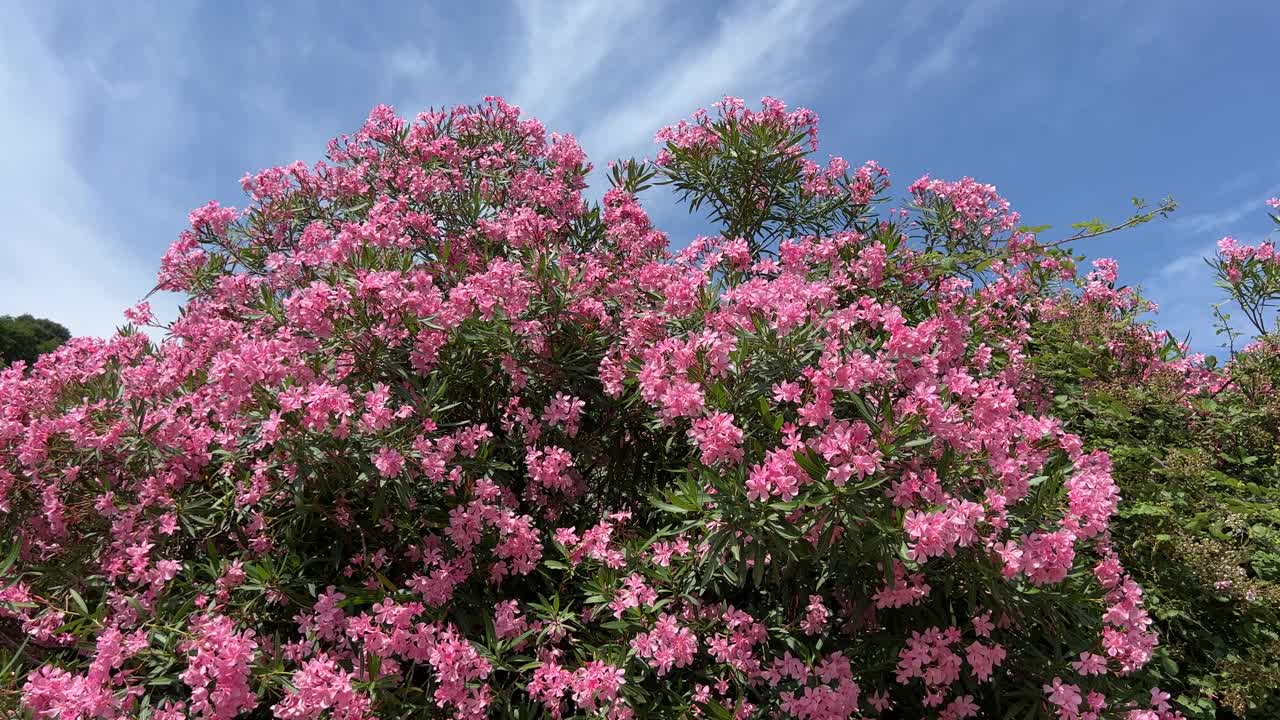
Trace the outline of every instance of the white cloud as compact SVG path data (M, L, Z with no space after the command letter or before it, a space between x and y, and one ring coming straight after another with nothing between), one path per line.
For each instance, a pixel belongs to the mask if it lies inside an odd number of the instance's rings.
M154 266L139 262L129 238L112 229L114 209L104 200L105 188L97 187L84 171L81 129L94 118L87 116L96 93L107 101L131 102L154 91L146 78L116 78L92 59L95 47L83 48L76 58L61 59L52 45L53 20L34 6L8 8L0 33L0 136L8 138L5 162L0 165L0 217L5 218L0 237L0 314L30 313L60 322L76 334L109 335L122 320L121 311L141 298L154 284ZM155 121L142 117L139 130L152 142L163 143L167 135L154 131ZM148 202L146 191L118 195L119 187L111 187L111 195L143 207ZM107 43L113 29L109 24L95 28L98 43ZM124 157L131 148L116 146L102 153L109 158ZM158 24L150 31L169 32Z
M385 58L406 81L429 82L456 95L501 94L552 129L574 132L598 167L619 156L653 151L652 138L657 129L729 94L754 102L766 94L795 102L798 96L838 99L845 92L877 97L877 112L856 121L863 124L887 124L907 99L904 91L969 74L978 60L974 49L983 34L1002 16L1005 0L983 0L955 9L933 0L919 0L885 15L875 8L859 9L860 18L848 23L859 0L786 0L774 3L740 1L714 12L665 0L644 3L552 2L545 0L515 0L514 33L498 40L496 56L484 67L467 66L464 58L451 58L444 78L431 62L430 38L424 38L413 47L398 47ZM412 114L413 103L400 103L402 113Z
M515 85L507 99L535 117L560 118L567 110L577 115L588 109L589 103L610 88L610 66L622 55L632 55L644 47L638 43L653 44L648 38L663 38L659 21L671 5L671 0L653 0L649 2L613 3L580 0L573 2L547 2L543 0L519 0L517 9L521 24L522 55L512 58L517 68Z
M397 48L391 52L387 64L387 70L396 76L411 78L421 77L431 73L440 73L440 65L434 54L414 47L405 46Z
M1239 231L1238 224L1252 216L1263 217L1265 199L1280 191L1280 184L1237 204L1176 218L1169 231L1178 236L1196 239L1196 249L1176 256L1143 279L1141 285L1145 295L1161 304L1157 324L1175 331L1180 337L1189 332L1194 347L1204 350L1220 348L1223 340L1215 335L1212 305L1226 299L1225 293L1216 286L1213 272L1204 259L1215 256L1217 236ZM1239 186L1242 181L1238 178L1228 182L1227 186ZM1239 237L1244 242L1254 242L1259 238Z
M1178 230L1189 235L1199 235L1226 230L1247 217L1256 215L1260 217L1265 209L1265 200L1280 191L1280 184L1276 184L1261 193L1252 194L1248 199L1234 205L1175 218L1174 224Z
M626 93L618 104L597 123L593 123L583 137L584 148L601 164L626 152L650 146L655 130L726 94L736 94L753 101L761 94L773 94L782 97L805 80L806 73L814 69L800 62L832 28L836 19L851 9L851 2L807 2L800 0L785 0L772 5L744 4L719 17L717 27L703 43L670 57L664 67L654 68L646 84Z
M1203 258L1213 256L1215 249L1214 244L1208 244L1170 260L1142 281L1141 285L1144 295L1158 303L1157 326L1168 329L1181 339L1189 333L1192 346L1200 351L1210 351L1218 348L1220 341L1215 338L1211 305L1224 299L1214 283L1213 273Z
M1226 180L1213 191L1211 197L1215 199L1232 195L1237 195L1251 186L1255 185L1261 180L1261 176L1258 171L1254 170L1240 173Z

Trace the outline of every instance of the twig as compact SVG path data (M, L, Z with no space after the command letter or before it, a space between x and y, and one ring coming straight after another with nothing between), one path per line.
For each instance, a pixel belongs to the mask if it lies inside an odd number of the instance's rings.
M1176 209L1177 203L1171 199L1167 199L1158 207L1146 213L1136 215L1121 224L1095 231L1079 233L1075 235L1042 245L1042 247L1054 247L1078 240L1088 239L1115 232L1148 222L1158 215L1166 215Z

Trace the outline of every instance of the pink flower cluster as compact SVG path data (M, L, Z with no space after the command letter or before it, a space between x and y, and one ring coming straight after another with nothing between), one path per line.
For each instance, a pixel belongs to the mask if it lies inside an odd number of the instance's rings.
M1009 203L1000 197L994 186L977 182L972 178L966 177L954 182L930 178L926 175L909 185L908 189L921 203L936 197L945 201L957 212L950 229L959 232L974 228L983 238L990 238L996 233L1009 231L1018 226L1019 215L1009 210Z
M182 646L185 651L191 654L186 671L181 674L181 680L192 689L190 707L193 717L217 720L230 720L244 710L257 706L256 696L249 686L250 671L258 645L253 639L253 630L237 631L231 619L220 615L207 616L193 618L190 628L193 639Z
M631 646L635 651L637 656L650 662L660 676L665 675L674 667L678 668L690 665L694 660L698 647L696 636L686 627L680 626L674 616L664 613L659 618L651 631L638 634L631 640Z
M273 708L273 716L282 720L313 720L327 715L336 720L371 720L371 703L368 697L355 691L353 685L353 673L341 669L330 656L321 655L305 662L292 678L293 689Z
M1219 256L1231 264L1236 265L1249 260L1258 260L1265 263L1280 262L1280 256L1277 252L1273 242L1263 242L1257 245L1242 245L1235 238L1227 236L1218 241L1217 248Z
M534 672L527 689L530 695L544 705L553 717L559 718L563 716L563 702L569 698L581 709L587 712L606 710L606 716L611 719L626 720L632 716L630 708L619 700L619 691L626 682L623 670L601 661L592 661L571 672L557 663L554 657L548 656Z
M660 130L655 136L656 142L676 148L687 149L713 150L720 146L720 140L714 128L715 124L735 124L747 129L757 126L765 126L796 131L808 137L811 149L816 149L818 117L811 111L802 108L787 112L786 105L777 99L767 97L761 100L762 108L758 112L747 107L741 98L726 97L713 105L717 111L717 117L713 117L703 109L695 112L690 120L684 120ZM670 163L668 150L664 149L658 154L657 163L663 165ZM798 155L803 148L795 147L790 150Z

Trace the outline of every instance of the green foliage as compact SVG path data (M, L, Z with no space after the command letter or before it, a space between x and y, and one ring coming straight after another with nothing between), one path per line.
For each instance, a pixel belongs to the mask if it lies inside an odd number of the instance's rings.
M1188 388L1186 376L1169 370L1187 362L1173 341L1157 348L1135 331L1134 317L1081 312L1037 327L1032 361L1040 378L1053 390L1052 413L1083 438L1087 448L1108 451L1123 499L1113 531L1120 556L1143 588L1162 641L1156 665L1161 687L1172 693L1175 705L1190 718L1214 718L1227 711L1241 717L1280 717L1280 512L1280 395L1280 336L1265 337L1229 363L1231 383L1209 390Z
M866 230L858 221L866 215L867 204L858 202L849 191L852 179L842 173L832 177L831 193L816 192L811 182L814 165L802 152L813 131L807 124L754 123L730 114L707 129L714 136L714 146L702 145L683 147L668 145L666 158L655 167L654 184L670 186L691 213L706 212L711 220L720 226L723 237L745 239L753 255L771 250L782 240L810 235L823 236L853 229ZM887 182L873 187L872 196L886 188ZM615 172L615 185L630 188Z

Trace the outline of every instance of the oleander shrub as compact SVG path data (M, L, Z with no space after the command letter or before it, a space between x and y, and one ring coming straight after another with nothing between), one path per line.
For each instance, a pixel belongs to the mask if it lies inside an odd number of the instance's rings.
M1215 483L1217 474L1265 487L1273 456L1202 458L1195 451L1233 453L1252 420L1224 420L1184 445L1171 429L1155 471L1120 422L1095 427L1094 403L1152 402L1151 414L1199 413L1204 392L1220 405L1267 391L1159 347L1107 263L1080 277L1070 252L1039 241L989 184L920 178L894 203L887 172L874 163L817 162L817 117L767 98L754 110L731 98L659 132L657 160L614 163L601 203L583 200L591 166L572 137L552 134L499 99L404 119L379 106L357 133L330 142L326 162L269 169L243 179L248 209L201 206L162 260L158 287L189 295L159 342L139 330L155 321L143 303L111 339L82 338L0 375L0 521L4 526L2 708L23 718L379 719L428 717L789 718L910 717L1180 718L1157 682L1186 689L1191 664L1217 661L1182 619L1204 604L1224 623L1252 612L1237 601L1169 595L1173 569L1198 572L1194 553L1135 543L1147 531L1197 541L1216 528L1261 579L1266 561L1211 500L1156 498L1170 474ZM648 187L664 184L719 231L676 249L639 204ZM1153 396L1130 401L1085 382L1074 345L1113 350L1115 378ZM1176 513L1182 501L1212 515L1201 526L1139 509L1116 480L1144 488L1144 503ZM1153 620L1139 578L1154 583L1160 614Z

